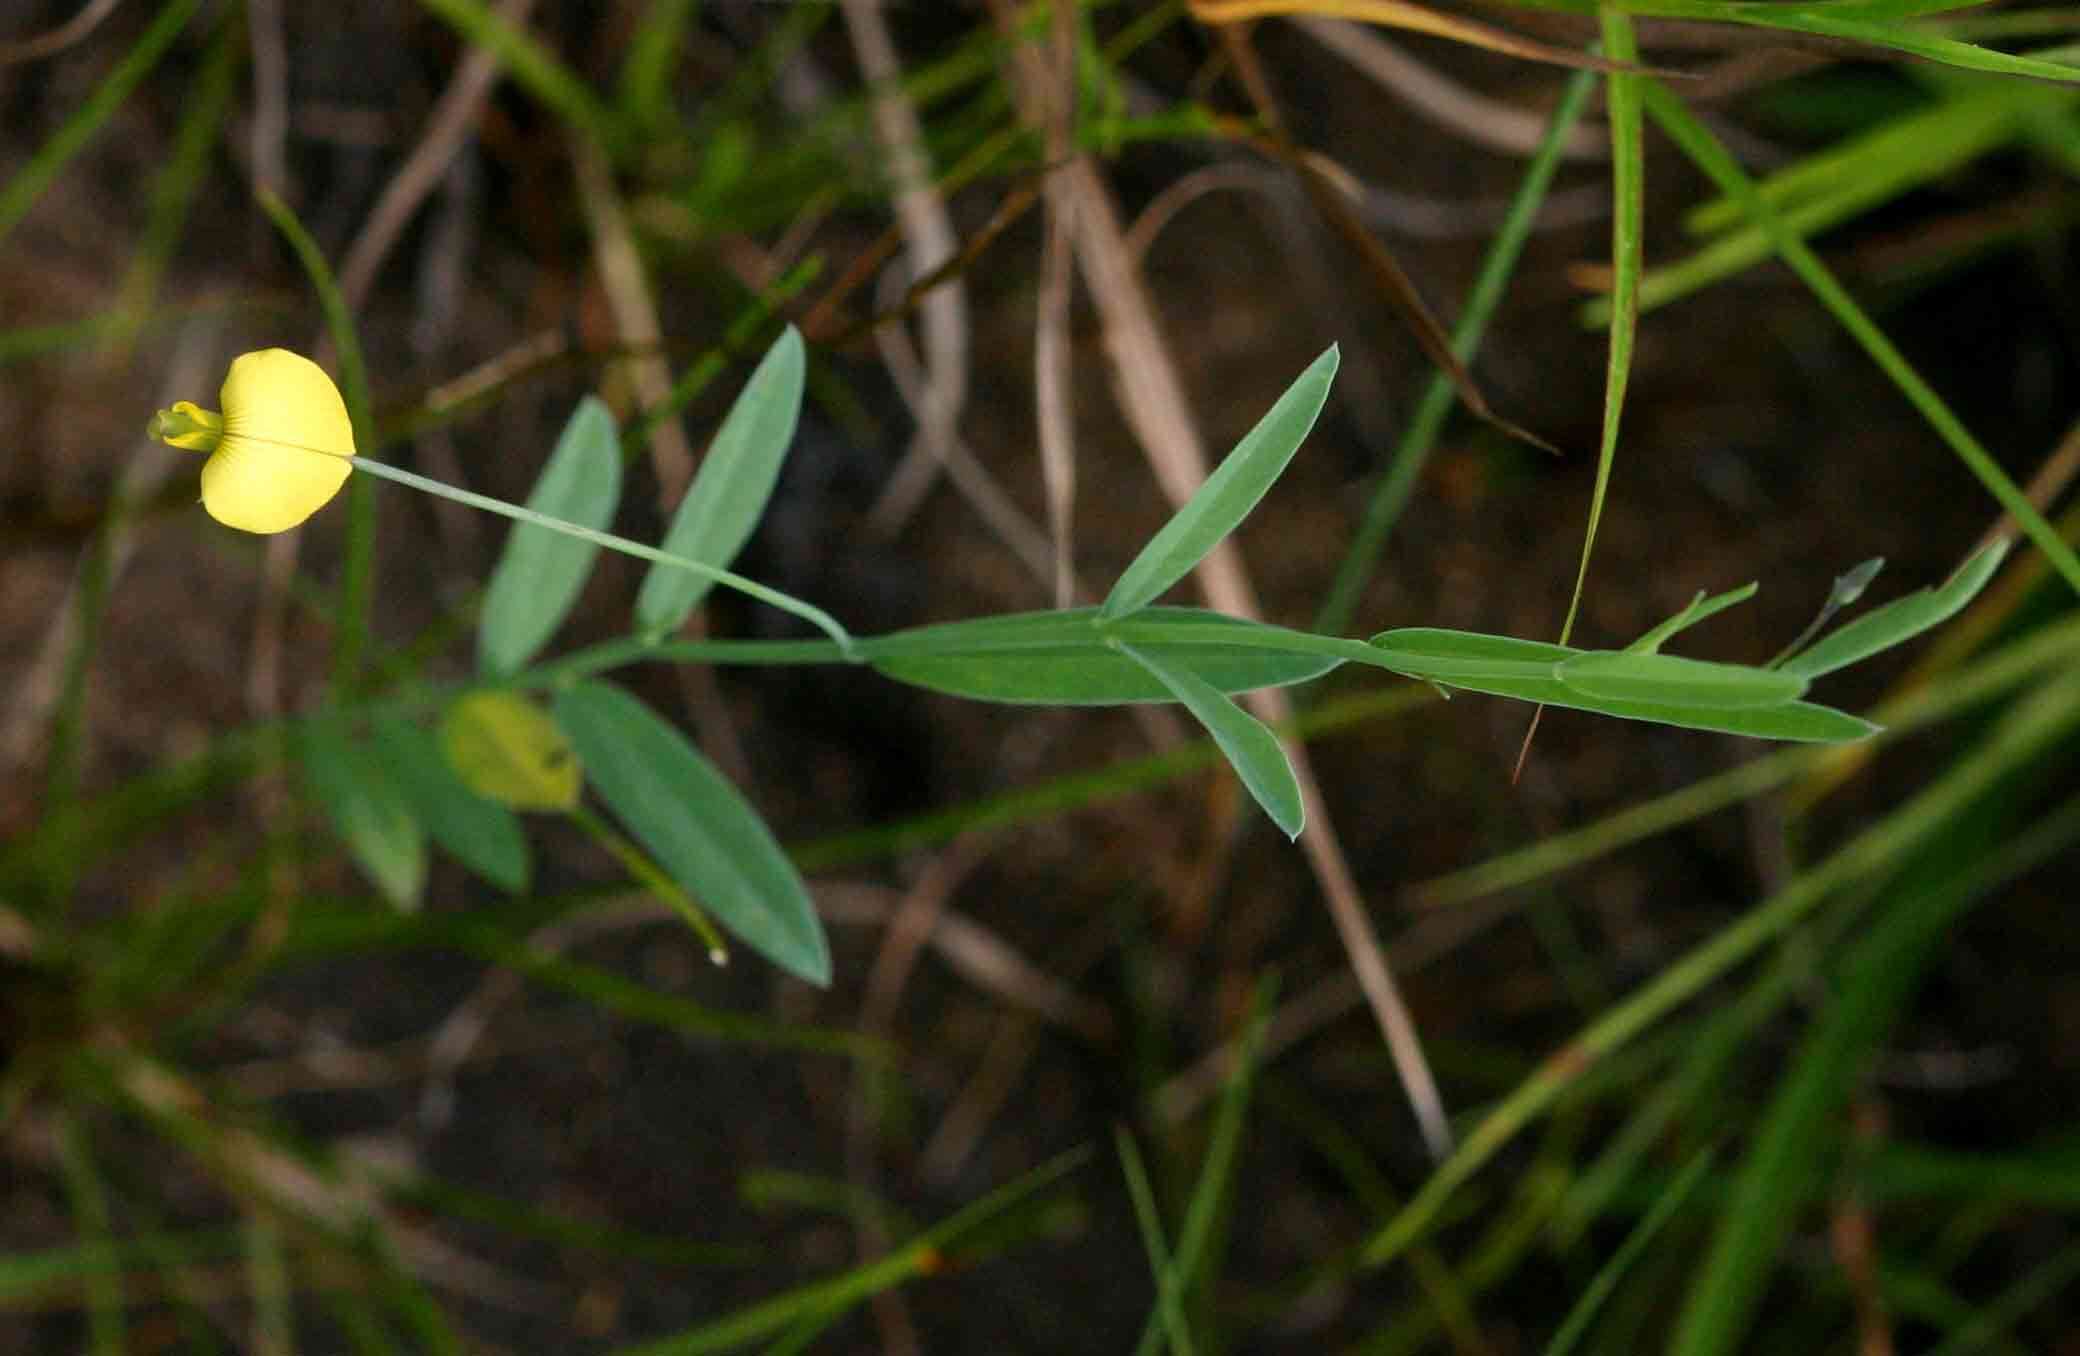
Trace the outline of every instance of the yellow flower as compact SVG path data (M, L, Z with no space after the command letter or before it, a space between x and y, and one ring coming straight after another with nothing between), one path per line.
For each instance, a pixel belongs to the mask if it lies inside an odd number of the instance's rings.
M299 354L277 348L246 353L232 362L221 391L222 416L184 401L154 416L148 434L172 446L211 453L201 473L202 503L211 516L228 526L266 535L295 527L332 499L351 472L354 447L351 423L339 391L323 369Z

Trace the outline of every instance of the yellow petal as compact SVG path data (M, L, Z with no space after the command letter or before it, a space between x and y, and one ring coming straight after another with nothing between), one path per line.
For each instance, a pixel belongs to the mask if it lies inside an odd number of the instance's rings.
M299 525L336 494L353 468L343 457L354 452L351 422L337 388L323 370L308 359L285 349L269 349L243 354L232 363L222 389L224 432L217 450L206 463L200 479L205 510L225 525L256 533L276 533Z

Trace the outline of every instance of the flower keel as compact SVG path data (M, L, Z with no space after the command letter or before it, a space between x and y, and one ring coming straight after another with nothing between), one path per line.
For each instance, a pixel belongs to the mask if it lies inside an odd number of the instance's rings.
M352 471L353 429L339 391L325 371L303 356L278 348L245 353L232 363L222 388L222 417L183 401L153 417L148 433L172 446L211 453L201 475L202 502L211 516L227 526L260 534L278 533L299 525L332 499Z

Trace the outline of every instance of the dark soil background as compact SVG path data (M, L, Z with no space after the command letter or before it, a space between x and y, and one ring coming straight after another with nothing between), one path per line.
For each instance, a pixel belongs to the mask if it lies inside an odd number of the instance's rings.
M895 1348L906 1323L926 1351L1124 1350L1150 1311L1148 1271L1108 1147L1115 1122L1154 1136L1145 1096L1234 1030L1253 979L1275 968L1290 999L1347 973L1305 861L1210 776L1050 819L812 878L832 921L837 981L815 993L747 957L717 973L675 922L599 929L568 954L717 1009L856 1027L890 907L922 884L1077 994L1086 1029L1041 1021L926 951L889 1017L901 1078L875 1090L864 1136L850 1067L832 1058L681 1038L524 985L496 1006L443 1115L426 1116L425 1040L487 980L483 963L453 954L385 954L282 971L188 1055L212 1082L299 1138L587 1220L745 1251L716 1265L600 1257L429 1212L414 1219L455 1251L430 1277L480 1351L591 1350L679 1329L858 1260L843 1218L746 1197L747 1173L798 1173L861 1185L916 1222L936 1221L1070 1146L1105 1145L1039 1243L904 1290L902 1316L866 1309L832 1332L827 1350ZM1947 574L1995 512L1935 436L1788 274L1769 266L1647 317L1578 642L1622 643L1703 591L1762 580L1760 598L1695 633L1691 654L1761 662L1799 631L1843 569L1885 555L1884 597ZM1344 371L1323 422L1240 538L1269 620L1307 625L1427 373L1401 322L1289 184L1283 204L1225 191L1191 204L1154 242L1144 268L1210 448L1226 448L1324 345L1342 344ZM358 320L380 406L391 414L542 331L568 336L578 356L515 381L490 407L381 455L482 491L520 499L578 395L597 388L630 413L609 319L563 133L509 83L494 93L466 154L391 256ZM158 405L211 397L230 356L273 343L310 351L322 327L303 277L253 204L250 69L149 325L129 350L85 343L0 366L0 692L23 709L78 567ZM1496 409L1564 450L1554 459L1461 416L1452 423L1357 614L1356 633L1427 624L1550 638L1566 610L1592 486L1606 351L1577 321L1569 266L1608 259L1607 222L1564 209L1538 235L1475 370ZM1453 1110L1500 1096L1599 1008L1763 896L1774 877L1764 810L1718 815L1512 897L1405 985ZM1422 926L1409 886L1755 756L1739 741L1549 711L1522 781L1509 780L1528 710L1475 696L1342 730L1313 749L1332 814L1383 936ZM787 842L874 825L1147 752L1147 732L1128 713L991 707L932 697L856 672L631 673L630 684L703 735L733 729L752 797ZM1950 224L2044 186L2045 169L1997 157L1825 240L1827 253L1978 435L2024 479L2069 419L2075 314L2069 242L2051 234L1916 273ZM873 539L863 520L913 429L871 342L811 352L850 407L812 401L778 501L740 566L868 631L1049 604L1047 593L943 483L895 538ZM106 790L251 718L264 545L208 521L183 464L134 532L90 682L87 790ZM1878 1087L1897 1124L1957 1146L2014 1147L2073 1117L2080 1064L2069 863L1972 914L1907 1028L1926 1049L1977 1057L1993 1074L1956 1087ZM282 3L289 85L286 196L337 261L422 130L459 57L455 34L404 2ZM1454 315L1520 164L1430 123L1290 29L1265 24L1256 41L1300 140L1339 160L1406 209L1380 232L1440 315ZM60 326L109 309L130 261L209 29L198 22L0 248L0 326ZM1033 519L1043 519L1030 374L1040 228L1031 214L965 271L975 335L964 439ZM1361 1239L1372 1220L1277 1116L1257 1117L1245 1153L1225 1275L1264 1286ZM1097 316L1080 293L1074 315L1079 570L1102 585L1169 512L1115 405ZM381 486L379 639L399 646L451 614L490 570L502 526ZM1362 1008L1280 1057L1277 1080L1332 1115L1408 1192L1427 1172L1420 1138ZM84 867L83 912L157 909L258 846L251 791L234 788L179 825ZM153 16L133 3L60 55L0 69L0 181L45 145ZM772 229L684 244L643 233L675 370L719 336ZM1137 97L1246 108L1204 33L1183 22L1130 63ZM694 112L781 17L779 6L710 0L689 43L681 103ZM1407 1302L1402 1278L1373 1276L1294 1311L1250 1349L1356 1338ZM542 3L534 27L576 70L608 88L640 5ZM1494 1352L1531 1350L1593 1270L1540 1261L1480 1316ZM1849 830L1909 793L1954 735L1900 745L1824 810L1816 834ZM1561 80L1552 70L1410 38L1409 51L1523 109L1547 107ZM1248 153L1208 144L1126 148L1105 169L1129 218L1184 173ZM0 1249L27 1252L67 1236L53 1176L10 1167L0 1179ZM1649 261L1676 257L1698 179L1661 141L1650 142ZM613 862L572 831L535 824L540 891L623 888ZM291 710L320 696L330 639L316 613L289 608L274 689ZM988 17L952 0L891 11L905 65L918 66ZM0 836L38 832L44 749L33 728L9 744ZM566 640L611 636L625 625L638 568L607 556ZM885 202L836 210L812 235L835 277L887 228ZM793 72L826 99L858 89L858 69L834 20ZM1571 993L1530 920L1539 911L1573 929L1601 990ZM0 1322L0 1353L75 1350L76 1313ZM1712 107L1758 156L1791 154L1802 140L1735 98ZM336 506L303 534L300 570L335 578L344 516ZM1820 699L1863 710L1911 655L1840 676ZM174 1171L163 1144L135 1125L109 1129L139 1181ZM485 887L437 861L428 910L489 904ZM618 527L653 540L662 516L640 464ZM1007 190L988 180L952 200L958 229L979 232ZM75 4L0 6L0 37L44 31ZM684 420L697 449L749 368L742 362ZM793 634L767 614L718 599L717 634ZM1601 165L1563 171L1562 209L1594 203ZM1182 1194L1201 1140L1181 1131L1161 1188ZM670 188L639 156L620 183L637 207ZM349 867L319 857L310 889L366 893ZM201 1221L225 1212L201 1178L171 1192ZM466 633L429 661L434 677L467 671ZM1380 675L1337 674L1332 694L1382 687ZM1783 1045L1753 1052L1758 1097ZM1488 1172L1503 1191L1523 1156Z

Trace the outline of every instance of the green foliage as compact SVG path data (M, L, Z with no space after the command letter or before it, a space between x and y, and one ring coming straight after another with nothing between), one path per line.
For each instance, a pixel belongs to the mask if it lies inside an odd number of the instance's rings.
M1175 700L1171 689L1115 646L1112 632L1094 607L973 619L912 629L864 641L862 651L875 668L889 678L957 696L1007 703L1095 706ZM1322 676L1342 661L1333 655L1241 647L1234 643L1243 633L1257 639L1299 635L1265 624L1197 609L1157 606L1136 614L1137 621L1158 623L1161 635L1145 635L1138 642L1146 653L1183 668L1224 694L1286 686Z
M530 522L513 528L486 590L479 632L479 667L488 676L507 676L523 668L562 623L576 601L600 549L596 542L563 534ZM588 397L574 410L526 503L536 513L595 529L606 527L620 501L622 456L613 417L602 402Z
M1141 610L1177 583L1244 520L1285 469L1314 424L1327 398L1339 360L1338 348L1331 346L1304 371L1169 522L1153 537L1115 583L1098 612L1102 621L1115 621Z
M800 334L790 325L757 367L715 437L665 537L662 548L670 554L720 568L731 565L762 516L774 490L785 453L792 443L806 380L806 359ZM677 629L714 584L712 580L660 563L652 566L635 604L638 631L658 637Z
M434 842L478 875L519 895L527 890L531 864L525 837L516 816L505 806L476 792L466 785L423 729L392 716L379 716L374 725L374 743L383 774L398 790L410 811Z
M349 852L395 908L411 911L419 906L427 868L425 831L399 786L370 748L349 736L335 717L310 721L302 732L300 757L314 799L326 809Z
M1609 329L1593 498L1562 641L1401 625L1356 640L1345 635L1462 387L1440 372L1416 405L1310 631L1162 603L1274 490L1326 407L1340 361L1333 344L1269 408L1092 607L993 615L858 636L811 603L731 572L768 509L807 397L857 429L870 403L845 388L867 326L900 323L853 296L872 254L776 253L746 285L712 266L719 240L734 276L748 241L836 209L883 209L887 184L860 172L892 94L921 120L917 150L946 196L1047 199L1064 176L1007 72L1054 34L1055 6L941 24L900 76L776 116L779 74L837 46L838 7L804 2L716 61L715 27L690 0L642 3L598 30L596 46L559 47L565 15L512 24L485 0L423 0L431 33L491 54L525 105L518 120L560 166L563 146L589 141L609 160L659 287L696 288L721 316L692 344L561 356L670 361L670 394L628 410L610 371L572 412L523 510L379 463L351 480L344 551L306 553L290 583L291 633L332 637L334 681L322 703L211 736L201 748L83 797L110 583L144 514L176 516L179 496L116 502L91 522L40 788L8 812L27 828L0 846L0 1117L75 1241L0 1257L0 1317L71 1307L80 1348L464 1350L477 1289L500 1287L425 1228L450 1222L652 1267L748 1267L763 1297L625 1350L797 1350L853 1340L837 1327L879 1297L925 1283L995 1285L963 1274L1012 1247L1138 1221L1150 1276L1140 1350L1229 1351L1289 1335L1347 1297L1392 1307L1364 1348L1493 1345L1486 1322L1553 1353L1837 1345L1880 1314L1943 1351L2041 1345L2027 1322L2080 1274L2080 1249L2042 1244L2079 1203L2068 1126L2040 1141L1970 1151L1872 1135L1854 1113L1885 1090L1871 1078L1900 1044L1918 994L1969 912L2080 842L2080 808L2060 779L2080 727L2076 523L2049 521L1807 242L1874 212L1961 193L1966 174L2080 165L2069 51L1989 48L2066 32L2059 10L1967 15L1958 0L1530 0L1595 18L1617 70L1569 78L1475 283L1462 301L1451 352L1465 365L1497 311L1569 139L1600 83L1610 115L1610 295L1585 309ZM1376 1097L1346 1118L1277 1087L1306 1023L1357 989L1320 976L1287 1008L1260 979L1228 1057L1198 1084L1225 1090L1202 1122L1177 1093L1178 967L1197 947L1221 965L1206 999L1231 1019L1271 929L1293 915L1263 892L1211 891L1220 909L1154 926L1137 891L1096 920L1136 939L1105 949L1138 1026L1123 1036L1076 968L1099 953L1016 955L991 929L1005 920L944 913L928 873L868 968L833 943L803 876L1051 822L1094 861L1139 861L1133 837L1063 816L1224 765L1283 834L1303 831L1304 798L1281 739L1309 739L1459 692L1784 745L1587 824L1578 817L1525 842L1507 802L1466 841L1494 856L1368 900L1381 917L1411 916L1413 947L1388 947L1403 975L1499 916L1517 889L1543 970L1524 991L1563 990L1581 1026L1541 1060L1512 1024L1478 1050L1431 1042L1457 1105L1463 1139L1427 1171L1399 1149L1372 1159L1398 1132L1358 1036L1309 1055ZM393 954L443 953L502 976L460 1016L494 1008L508 990L701 1047L794 1062L821 1118L830 1070L862 1080L838 1119L894 1139L930 1106L919 1089L982 1099L1031 1039L1024 1023L1060 1023L1129 1091L1116 1139L1127 1201L1106 1213L1087 1147L1029 1168L1027 1126L950 1179L971 1203L932 1224L922 1208L824 1164L774 1164L890 1236L876 1255L791 1279L778 1250L709 1240L700 1220L665 1237L595 1218L555 1197L506 1200L306 1147L298 1111L272 1099L306 1075L311 1053L254 1059L221 1034L294 973ZM1933 584L1836 624L1873 584L1877 561L1845 572L1806 635L1732 639L1763 664L1667 653L1758 585L1702 594L1627 646L1568 645L1599 525L1628 511L1619 456L1650 381L1638 318L1782 259L2038 550L1996 541ZM849 665L848 680L996 703L1075 708L1066 730L1108 718L1082 707L1181 704L1209 737L814 841L784 843L634 667ZM108 25L117 38L46 84L78 93L48 135L0 182L0 241L14 248L64 195L47 192L112 130L180 104L170 154L135 220L96 221L100 233L136 230L132 264L104 313L13 324L0 363L208 342L212 327L302 326L309 307L274 294L201 301L170 284L196 204L243 201L247 32L235 6L207 33L173 0ZM1785 136L1806 147L1753 180L1632 31L1636 17L1851 45L1866 58L1912 57L1881 100L1862 72L1822 69ZM1183 33L1198 52L1219 26L1218 8L1072 6L1069 145L1080 157L1151 141L1224 161L1277 125L1242 123L1197 84L1164 104L1127 61ZM1548 881L1663 831L1744 807L1771 866L1761 897L1720 914L1691 911L1658 944L1603 956ZM317 242L344 238L308 195L260 205L306 278L336 350L358 446L367 458L507 397L546 369L521 364L466 397L401 388L432 379L371 337L372 382L356 319ZM375 475L517 519L483 595L414 637L377 607ZM561 950L620 923L633 886L722 956L718 926L773 966L781 1013L735 1012L707 989L708 974L625 973L619 957ZM909 1031L805 1016L799 979L869 1011L916 946L985 985L1007 1015L979 1067L973 1031ZM711 385L749 372L656 547L610 535L626 466ZM1249 1112L1266 1105L1329 1167L1332 1210L1294 1223L1250 1199ZM1448 750L1425 722L1422 762L1385 765L1345 837L1371 858L1391 858L1399 798L1457 794ZM553 650L604 545L650 563L622 635ZM1654 120L1715 186L1680 215L1697 240L1647 266L1648 215L1687 182L1657 169L1650 187L1645 122ZM815 626L821 639L672 639L718 585ZM1835 673L1933 635L1908 684L1865 717L1820 704ZM752 1183L761 1120L634 1167ZM456 1021L429 1050L346 1060L369 1079L423 1080L432 1104ZM1313 1249L1276 1285L1238 1280L1223 1244L1250 1223L1256 1262ZM1262 690L1341 686L1275 730L1235 699ZM1869 1269L1792 1243L1844 1222L1874 1225ZM2064 203L2031 208L2003 229L2055 255L2072 220ZM313 822L372 885L316 886L306 829ZM1807 809L1878 756L1886 774L1850 817ZM768 788L799 769L754 741L738 752ZM209 1188L244 1222L193 1228L193 1201ZM581 873L550 852L574 833L605 855ZM991 277L986 247L1015 211L943 276ZM1284 845L1228 834L1207 855L1275 852ZM497 894L435 869L430 843ZM159 105L131 107L146 80L169 82ZM133 850L155 895L120 878ZM1725 741L1661 740L1703 758ZM71 509L35 531L69 541ZM453 652L474 625L474 676Z
M784 969L819 986L831 982L830 957L822 926L798 873L757 814L719 771L672 725L635 698L613 685L589 681L557 693L555 718L570 737L601 797L676 879L739 938Z

